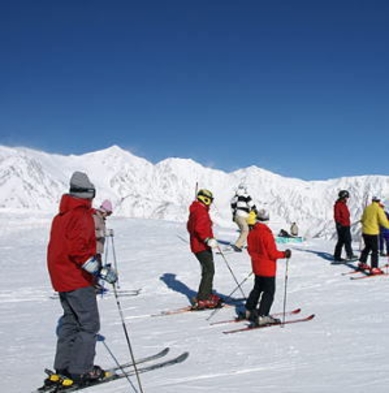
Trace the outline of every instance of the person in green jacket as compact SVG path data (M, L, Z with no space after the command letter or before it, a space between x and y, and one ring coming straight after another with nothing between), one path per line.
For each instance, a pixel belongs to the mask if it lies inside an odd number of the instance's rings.
M358 267L362 270L367 270L371 274L383 274L383 271L378 267L379 259L379 242L380 226L384 227L389 229L389 222L380 204L381 198L374 196L372 199L372 203L365 208L361 219L362 227L362 234L365 246L361 253L359 260L360 261ZM367 259L370 252L371 252L371 267L367 263Z

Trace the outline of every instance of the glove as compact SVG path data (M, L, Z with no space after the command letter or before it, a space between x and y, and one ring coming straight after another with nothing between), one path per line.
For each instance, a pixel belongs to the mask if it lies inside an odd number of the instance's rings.
M93 275L98 275L100 271L101 267L101 263L98 258L95 257L97 256L94 256L89 259L82 265L82 269Z
M105 281L106 281L111 284L113 284L117 282L118 278L117 271L109 265L107 265L100 269L99 277Z
M286 249L284 252L285 254L285 258L289 259L290 258L291 258L292 253L290 249Z
M206 238L206 243L209 247L213 248L217 248L218 247L218 243L216 239L214 238L208 238L207 240Z

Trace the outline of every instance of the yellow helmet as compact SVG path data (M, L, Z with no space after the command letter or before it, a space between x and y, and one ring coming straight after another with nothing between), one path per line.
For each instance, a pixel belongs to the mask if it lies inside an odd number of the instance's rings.
M253 226L257 221L257 215L255 211L251 211L247 217L246 220L247 224Z
M198 191L197 195L197 199L203 203L208 206L211 205L212 202L214 198L213 199L213 195L211 191L204 189L202 189Z

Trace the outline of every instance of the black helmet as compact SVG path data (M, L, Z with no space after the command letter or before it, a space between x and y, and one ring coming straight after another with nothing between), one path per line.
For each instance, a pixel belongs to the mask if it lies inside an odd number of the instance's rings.
M349 198L350 196L349 192L346 190L341 190L338 195L339 197L339 199Z

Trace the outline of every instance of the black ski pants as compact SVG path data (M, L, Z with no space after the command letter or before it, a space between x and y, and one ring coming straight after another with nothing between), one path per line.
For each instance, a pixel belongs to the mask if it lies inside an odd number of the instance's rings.
M272 304L273 304L276 287L275 283L277 278L271 277L257 276L256 274L254 283L254 287L250 293L245 306L248 311L252 311L256 310L259 301L259 305L258 314L260 316L265 316L269 315Z
M335 260L339 260L341 259L342 249L344 245L346 253L346 254L349 259L353 256L352 245L351 247L352 241L350 227L348 226L343 226L338 224L336 225L338 240L336 246L335 245L334 258Z
M365 246L361 253L360 260L361 262L366 263L369 254L371 251L371 268L375 268L378 267L379 258L378 254L379 244L379 235L371 235L363 234L363 238Z
M211 250L206 250L195 254L195 255L199 262L201 266L201 278L198 291L197 300L207 300L212 293L213 289L213 280L215 272L214 262L213 258L213 254Z

